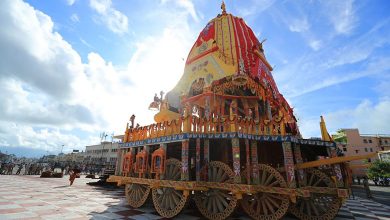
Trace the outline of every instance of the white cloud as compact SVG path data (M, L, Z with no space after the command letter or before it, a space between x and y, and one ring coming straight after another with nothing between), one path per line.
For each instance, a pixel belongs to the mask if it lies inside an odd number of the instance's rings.
M390 97L385 97L375 103L369 100L363 100L354 108L344 109L333 112L323 112L329 133L334 133L341 128L359 128L360 133L381 134L388 134L390 130L390 124L388 123L390 120ZM300 130L305 138L314 137L319 137L321 134L319 124L320 118L314 118L302 116L301 120L299 120Z
M79 22L80 21L78 15L76 14L72 14L70 18L72 22L73 21L75 23Z
M72 5L77 1L75 0L66 0L67 4L71 6Z
M195 9L193 2L190 0L162 0L160 1L164 4L169 3L174 3L185 10L187 14L189 14L194 20L198 22L199 21L199 17L198 14Z
M350 34L356 26L357 24L358 19L355 13L354 2L354 0L347 0L343 1L333 0L329 0L327 1L323 1L324 5L325 5L323 13L327 15L335 30L338 34Z
M361 133L375 133L388 134L390 130L390 123L389 125L390 117L390 97L383 97L378 103L374 103L369 100L362 100L358 106L353 109L349 109L343 110L328 114L329 121L332 125L330 128L335 131L339 128L359 128Z
M244 17L251 16L255 14L260 14L264 11L265 11L273 5L276 1L277 0L250 0L252 1L247 1L249 2L249 6L247 7L242 7L238 8L238 13L239 11L240 16Z
M0 55L3 59L0 59L0 77L12 77L29 84L49 95L61 99L66 98L72 90L71 85L73 79L82 71L81 60L79 54L75 51L69 43L63 40L62 36L53 30L54 25L50 17L39 11L35 10L27 4L21 1L1 1L0 10L0 19L2 22L2 27L0 31Z
M56 144L34 143L34 137L35 128L39 127L50 130L57 130L52 140L64 141L69 134L61 133L62 130L71 131L75 129L93 133L105 128L106 122L106 115L98 115L101 111L92 108L79 97L86 97L79 93L84 88L91 88L92 83L104 83L108 81L100 82L90 81L85 72L87 68L93 68L94 63L83 64L79 55L58 33L53 30L54 25L50 17L33 8L26 3L16 0L5 0L0 2L0 19L2 23L2 29L0 29L0 57L0 103L0 122L3 128L1 134L1 144L9 146L24 146L46 148ZM106 104L102 101L100 105L94 104L98 109ZM88 98L96 102L100 102L91 96ZM14 124L16 130L10 129ZM78 140L74 142L86 143ZM106 128L112 129L113 125ZM15 137L16 133L20 136ZM65 137L57 137L62 135Z
M94 10L99 14L98 20L104 23L107 27L109 29L113 32L119 34L123 34L127 32L128 32L128 17L119 11L112 7L112 1L110 0L90 0L90 7Z
M80 55L53 29L54 25L50 17L35 9L26 3L16 0L9 0L0 2L0 20L5 22L0 32L1 57L0 64L0 102L4 105L0 105L0 144L6 146L25 146L52 150L63 144L77 146L89 144L94 144L98 133L102 131L113 132L119 134L124 132L126 121L132 113L136 114L136 122L145 125L152 123L154 113L147 110L155 92L162 90L169 91L175 84L183 72L184 62L182 58L186 57L195 35L189 28L187 21L191 13L179 13L166 18L170 20L170 25L162 31L160 35L146 37L136 43L136 51L129 62L128 66L124 68L117 67L105 60L98 53L89 53L87 63L82 63ZM106 2L96 6L96 10L104 13L112 7ZM85 134L83 138L75 134L81 131Z
M310 29L310 25L307 18L306 17L302 19L293 19L289 21L289 30L293 32L305 32L309 30Z
M322 42L319 40L313 40L309 42L309 46L315 51L319 50L322 46Z
M21 146L36 149L41 149L47 151L56 152L60 152L62 144L64 144L64 152L68 152L73 149L77 149L84 150L84 146L88 145L91 143L98 143L99 139L98 137L91 137L82 139L77 136L73 134L67 133L57 128L34 128L30 126L23 125L11 122L0 122L0 130L12 130L12 132L0 132L0 145L3 146L10 147L14 146L17 147Z

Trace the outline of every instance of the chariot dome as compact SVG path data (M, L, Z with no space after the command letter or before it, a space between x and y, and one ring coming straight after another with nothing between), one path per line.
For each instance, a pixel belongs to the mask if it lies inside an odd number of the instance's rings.
M272 75L272 68L266 58L262 43L243 19L226 12L224 3L221 5L222 12L208 22L199 35L191 49L186 60L184 72L177 84L166 96L165 108L163 104L155 118L156 122L170 121L179 117L185 108L185 103L191 102L196 107L196 111L202 112L203 116L220 117L229 111L222 109L213 109L212 105L224 108L225 102L230 105L232 98L245 98L238 101L238 116L247 117L250 110L253 114L253 119L260 121L266 120L270 121L274 118L279 119L283 118L284 123L291 132L296 134L298 132L295 119L291 108L284 98L279 92ZM258 102L247 101L247 99L254 99L258 98Z

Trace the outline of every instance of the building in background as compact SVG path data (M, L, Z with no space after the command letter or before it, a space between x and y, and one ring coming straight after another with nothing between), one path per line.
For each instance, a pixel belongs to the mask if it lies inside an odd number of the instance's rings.
M97 145L94 145L86 146L84 157L84 160L86 164L93 166L97 166L109 168L114 168L116 164L118 148L118 142L114 142L104 141Z
M377 153L380 151L390 150L390 135L384 135L378 134L374 135L364 134L360 134L358 129L341 129L334 135L331 136L336 142L338 148L342 151L345 156L351 156L364 155L368 154ZM360 177L366 176L367 168L370 163L378 159L378 153L374 156L363 160L359 160L350 162L350 168L351 166L353 176Z
M379 158L381 161L390 162L390 150L386 150L388 151L382 151L378 153Z

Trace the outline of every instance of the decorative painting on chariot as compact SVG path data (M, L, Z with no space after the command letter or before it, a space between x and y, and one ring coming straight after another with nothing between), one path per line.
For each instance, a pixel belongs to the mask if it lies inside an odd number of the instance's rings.
M201 168L200 161L200 140L198 137L196 140L196 180L199 181L200 181L200 166Z
M235 174L234 181L235 182L237 183L241 181L240 174L240 152L239 139L237 138L233 138L232 141L232 146L233 164L233 170Z
M336 183L337 187L343 187L344 185L343 178L340 166L339 164L336 164L332 165L334 173L335 173L336 177ZM335 148L334 148L330 150L330 153L331 157L337 157L337 152Z
M282 143L284 158L284 162L287 178L287 184L289 188L294 188L296 187L295 178L294 164L292 151L291 144L290 142L284 142Z
M187 140L183 141L182 142L182 169L181 178L184 182L185 181L189 179L188 166L188 157L189 153L188 151L189 141Z
M257 143L256 141L252 141L251 144L251 151L252 173L253 182L254 184L258 184L259 183L258 168L257 166L258 164L257 145Z
M296 144L294 147L294 153L295 159L297 164L302 163L303 163L303 160L301 154L301 149L299 144ZM305 175L303 169L299 169L298 171L297 169L298 176L298 180L301 186L305 183Z

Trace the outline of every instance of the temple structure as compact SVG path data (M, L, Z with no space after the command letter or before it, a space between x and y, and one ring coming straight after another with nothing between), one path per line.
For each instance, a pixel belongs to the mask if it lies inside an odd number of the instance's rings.
M243 19L227 13L223 3L222 13L208 23L199 35L188 55L183 75L173 90L169 92L161 102L160 111L155 117L155 121L159 123L178 119L185 114L194 113L199 119L209 119L244 120L259 127L259 132L263 134L285 134L300 135L292 109L278 89L272 75L272 68L266 58L263 43L259 41Z
M148 109L159 110L154 117L156 123L145 126L135 126L133 115L127 125L123 141L119 147L116 174L107 180L125 186L127 200L132 207L141 207L151 195L156 210L162 217L171 218L179 214L189 200L193 199L198 209L206 219L227 219L239 205L252 219L280 219L289 211L300 219L326 220L333 219L347 195L348 175L343 163L346 159L337 157L336 146L326 130L325 122L321 118L321 128L322 140L302 139L291 107L279 92L272 75L272 67L267 60L263 46L264 41L259 41L243 19L227 13L224 2L221 7L222 12L210 21L201 32L188 55L183 74L175 87L164 96L163 92L155 96Z

